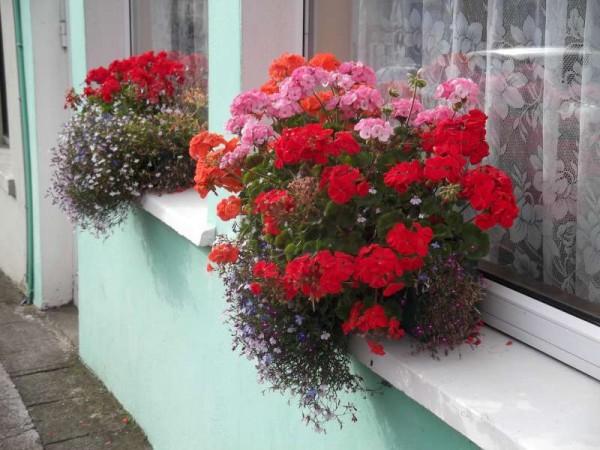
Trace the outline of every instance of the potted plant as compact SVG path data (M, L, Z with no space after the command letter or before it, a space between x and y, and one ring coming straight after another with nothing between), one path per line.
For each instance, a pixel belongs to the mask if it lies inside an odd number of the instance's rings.
M222 199L216 210L222 220L235 220L235 237L222 236L209 255L209 271L217 267L225 285L229 321L233 331L234 346L256 363L259 379L270 383L270 390L290 393L297 398L305 420L321 432L323 423L350 413L354 421L354 405L341 402L339 392L368 392L360 377L351 371L346 350L348 334L364 335L374 355L385 355L385 341L402 339L406 331L417 338L422 349L447 350L463 343L477 344L481 321L476 306L483 294L474 263L487 254L489 245L486 230L496 225L510 227L518 212L511 182L507 174L482 162L488 154L484 113L474 108L478 93L477 85L465 78L450 80L435 89L440 105L426 110L417 98L426 81L417 75L409 77L410 98L399 98L396 90L390 89L388 102L378 90L373 69L358 62L341 63L331 54L319 54L309 61L298 55L284 54L269 67L270 80L260 89L242 93L233 102L227 132L238 135L232 139L203 131L190 142L190 155L197 160L195 187L202 197L221 187L238 194Z
M194 164L186 155L189 139L203 129L206 116L206 61L201 55L184 55L162 52L148 52L141 55L114 61L107 67L99 67L88 72L82 94L78 94L72 89L67 92L65 107L74 110L71 119L64 125L53 153L52 162L55 167L50 194L72 222L83 230L88 230L97 235L104 235L126 218L130 205L136 203L145 192L164 193L175 192L190 187L190 178L194 172Z

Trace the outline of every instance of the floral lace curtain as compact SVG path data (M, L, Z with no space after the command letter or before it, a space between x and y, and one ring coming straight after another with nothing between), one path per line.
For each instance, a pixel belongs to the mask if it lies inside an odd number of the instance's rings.
M480 106L488 116L488 136L491 154L487 161L511 174L521 212L520 217L509 231L493 230L491 260L530 278L555 286L589 301L600 302L600 1L596 0L379 0L355 0L354 57L374 66L384 84L406 79L406 73L421 68L431 88L423 93L425 102L431 101L434 87L449 78L463 76L473 79L480 85Z

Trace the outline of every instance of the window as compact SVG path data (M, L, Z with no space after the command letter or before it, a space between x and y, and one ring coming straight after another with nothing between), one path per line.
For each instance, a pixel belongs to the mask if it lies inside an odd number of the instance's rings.
M130 16L131 46L132 54L139 54L150 50L159 51L166 50L171 58L179 59L185 66L189 77L189 87L198 88L190 91L199 95L195 100L205 103L208 83L208 0L130 0Z
M461 76L473 79L480 87L480 107L488 116L487 134L491 152L488 162L506 171L512 178L521 213L511 230L493 229L490 234L492 247L488 260L482 263L481 269L489 278L525 295L515 295L518 304L536 299L557 309L583 320L581 327L591 331L595 345L600 345L600 328L588 324L600 325L600 3L595 0L457 0L441 2L425 0L335 0L330 2L308 1L307 11L310 17L306 44L309 52L333 51L345 58L360 60L374 67L382 84L406 87L407 73L421 70L429 85L422 93L422 103L432 105L434 88L446 79ZM529 327L529 322L515 325L511 318L519 315L513 311L505 317L502 307L483 305L491 324L512 333L514 328ZM550 344L583 358L578 349L564 349L561 342ZM556 325L559 321L552 310L546 319ZM600 358L595 356L593 373L599 374Z
M1 18L0 20L0 125L1 139L4 144L8 144L9 132L8 120L7 101L6 80L5 75L3 41L3 31L1 27Z
M209 0L131 0L131 19L132 53L136 54L151 50L172 50L189 54L198 53L206 56L208 51L207 42L208 37L207 20L208 15L207 10Z

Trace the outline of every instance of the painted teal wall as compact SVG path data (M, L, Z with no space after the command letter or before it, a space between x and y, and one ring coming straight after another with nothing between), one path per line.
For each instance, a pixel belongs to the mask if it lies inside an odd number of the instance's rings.
M472 443L397 390L387 389L385 394L366 399L355 398L359 411L359 422L347 424L341 432L331 426L327 435L316 434L300 422L300 411L283 396L261 393L265 386L258 385L252 363L231 351L231 338L221 316L225 306L219 276L205 272L208 249L196 247L164 224L143 211L135 210L123 227L106 240L98 240L86 234L79 234L79 278L80 352L82 358L139 422L156 450L213 449L217 450L290 449L365 449L447 450L476 448ZM240 0L210 0L210 61L210 129L219 132L228 116L228 106L240 88ZM379 380L366 368L357 363L357 368L371 383Z
M73 86L79 91L83 91L81 83L85 78L87 70L86 44L85 23L85 9L84 0L68 0L68 14L69 36L69 42L71 58L71 77Z

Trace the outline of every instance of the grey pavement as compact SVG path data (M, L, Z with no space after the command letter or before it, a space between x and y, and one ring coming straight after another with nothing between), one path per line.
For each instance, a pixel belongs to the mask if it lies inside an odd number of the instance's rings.
M46 311L39 311L34 307L20 305L23 296L0 271L0 450L84 450L107 449L141 450L152 449L142 431L100 381L90 373L77 357L77 309L72 306Z

